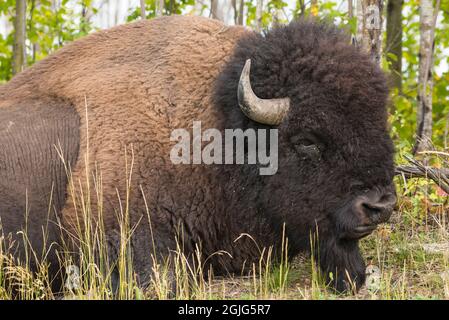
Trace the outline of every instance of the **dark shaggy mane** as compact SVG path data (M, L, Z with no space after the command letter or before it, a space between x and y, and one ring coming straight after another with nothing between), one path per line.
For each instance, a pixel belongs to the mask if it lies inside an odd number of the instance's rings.
M340 105L352 105L352 110L357 103L354 99L367 100L377 99L375 105L384 105L387 98L388 90L383 72L371 62L370 58L352 45L350 36L346 31L326 22L320 22L309 19L294 21L287 25L277 26L263 34L253 32L239 40L233 56L222 71L216 82L214 97L214 104L231 119L235 120L241 116L237 107L237 88L240 75L245 62L249 57L252 61L251 76L252 86L256 94L262 98L280 98L289 96L297 106L303 103L313 105L315 101L323 101L323 93L328 97L338 97ZM377 111L383 114L378 119L383 122L387 118L386 110L382 107ZM357 116L361 114L356 112Z

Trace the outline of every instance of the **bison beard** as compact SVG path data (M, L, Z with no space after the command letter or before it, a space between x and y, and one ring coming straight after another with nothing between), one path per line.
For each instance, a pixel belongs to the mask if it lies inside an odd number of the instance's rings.
M222 249L230 254L207 259L216 274L241 274L243 265L248 269L261 258L259 248L273 246L280 255L284 226L289 242L289 256L311 250L310 239L318 238L314 254L322 269L338 291L357 289L364 283L364 263L358 248L359 240L389 218L396 200L393 183L393 146L388 134L386 103L388 92L384 75L366 56L350 45L349 36L329 24L303 21L275 28L262 35L237 26L227 27L217 21L204 18L174 16L133 23L93 34L71 44L18 75L0 88L0 122L11 135L10 125L22 121L18 132L27 132L0 142L0 215L4 230L13 233L23 228L23 219L15 208L23 208L23 187L30 178L37 190L30 190L33 217L27 228L37 235L48 222L45 205L53 179L59 204L51 211L71 235L73 224L79 217L72 198L66 195L67 180L50 163L60 160L54 153L42 153L40 148L54 150L55 141L65 141L75 183L73 194L81 194L84 180L95 186L91 173L86 177L86 159L90 168L101 168L103 186L102 213L112 262L120 248L120 231L116 211L125 200L127 183L131 180L129 203L131 224L138 224L131 242L135 269L144 285L151 276L153 261L149 253L156 252L161 259L177 248L176 236L182 226L182 244L186 255L193 256L198 243L205 258ZM201 121L203 128L229 129L278 128L278 172L272 176L259 176L259 165L175 165L170 162L170 134L175 129L191 128L193 121ZM21 119L32 119L34 111L55 130L44 132L42 126L28 126ZM133 176L129 181L125 173L124 148L134 154ZM8 153L15 143L20 144L19 161L13 164ZM92 190L92 215L97 216L96 193ZM152 234L148 224L146 205L151 216ZM67 120L78 128L65 130ZM33 168L18 175L13 174L24 168ZM10 184L12 176L24 179ZM240 235L249 233L253 240ZM245 63L247 72L241 77ZM41 248L43 243L32 243ZM47 120L45 114L54 114Z
M349 240L338 241L336 237L328 237L328 238L320 242L318 253L318 260L322 269L327 277L331 277L334 282L334 286L337 291L342 292L348 290L356 290L361 287L365 280L365 264L359 250L357 241Z

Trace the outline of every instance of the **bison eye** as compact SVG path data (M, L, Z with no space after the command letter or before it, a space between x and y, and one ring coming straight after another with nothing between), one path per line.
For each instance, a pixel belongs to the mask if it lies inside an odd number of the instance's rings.
M314 161L317 161L321 159L321 151L316 145L312 144L310 145L296 145L295 148L302 160L310 159Z
M315 145L314 141L310 140L306 138L302 139L301 139L298 141L297 142L298 145L301 145L306 147L310 146L314 146Z
M321 159L321 155L320 144L315 137L311 137L310 135L299 135L293 137L290 139L296 151L302 160L310 159L314 161L317 161Z

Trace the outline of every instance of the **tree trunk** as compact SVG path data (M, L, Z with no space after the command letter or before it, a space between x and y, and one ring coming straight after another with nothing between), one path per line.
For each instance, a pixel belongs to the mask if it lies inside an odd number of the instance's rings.
M120 7L120 2L117 1L115 8L114 15L114 26L118 25L119 21Z
M141 17L144 21L146 19L146 15L145 0L140 0L140 7Z
M353 0L348 0L348 18L351 19L353 18Z
M237 26L238 22L238 17L237 2L236 0L232 0L231 3L233 9L234 17L234 22Z
M238 22L239 25L243 25L244 19L244 0L240 0L240 5L239 9Z
M359 47L366 52L370 54L371 57L376 64L380 64L381 59L382 37L382 25L383 21L382 17L383 7L383 0L357 0L357 31L356 42Z
M262 24L263 6L263 0L257 0L256 8L255 27L255 31L260 32L262 28Z
M211 18L216 19L222 21L224 20L223 11L222 13L223 5L224 4L220 3L220 0L211 0L211 4L210 15Z
M175 6L175 0L170 0L169 2L168 15L170 15L174 14Z
M242 0L239 1L235 0L231 0L231 5L233 10L233 14L234 20L235 25L243 25L243 21L244 3L246 1Z
M415 154L424 150L431 148L432 126L432 99L433 87L432 70L433 60L434 38L434 33L437 15L439 8L440 0L436 1L436 9L434 10L432 0L421 0L420 5L420 40L418 88L417 130L415 146L413 152Z
M217 19L218 2L218 0L211 0L210 9L210 17L213 19Z
M16 6L15 29L14 37L13 58L13 74L16 74L22 71L26 66L26 48L25 44L26 38L26 0L16 0Z
M386 39L386 46L387 60L390 66L390 78L392 86L401 92L402 86L402 34L403 30L402 25L402 12L403 0L388 0L387 8Z
M163 16L164 12L165 2L164 0L157 0L156 5L156 16L158 17Z

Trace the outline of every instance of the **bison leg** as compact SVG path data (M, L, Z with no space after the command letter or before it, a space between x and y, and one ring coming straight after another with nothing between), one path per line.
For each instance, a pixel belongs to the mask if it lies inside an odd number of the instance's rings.
M13 100L0 110L0 232L7 238L11 237L11 247L9 251L20 264L30 266L31 271L39 271L45 263L49 266L49 277L54 291L61 289L60 266L56 251L61 245L60 213L66 201L68 177L65 168L73 166L78 156L79 146L79 129L80 119L74 108L69 102L53 97L40 96L39 97Z
M317 253L321 269L325 272L326 277L329 283L332 284L337 292L349 292L359 290L365 281L365 263L360 253L358 245L358 241L339 240L335 238L331 238L320 242L320 246Z
M132 265L126 264L125 268L131 267L133 269L126 271L131 271L135 276L136 283L139 288L146 290L151 287L152 283L167 285L164 289L159 288L162 299L175 297L177 291L175 278L175 262L167 247L161 246L157 239L153 242L149 232L143 227L136 229L129 243L121 244L122 238L118 230L109 230L107 238L107 255L109 260L114 266L110 275L112 291L114 294L118 294L120 287L120 276L118 268L119 260L124 258L119 255L123 254L132 256ZM121 252L121 248L124 244L127 247L126 252ZM156 248L152 247L154 243Z

